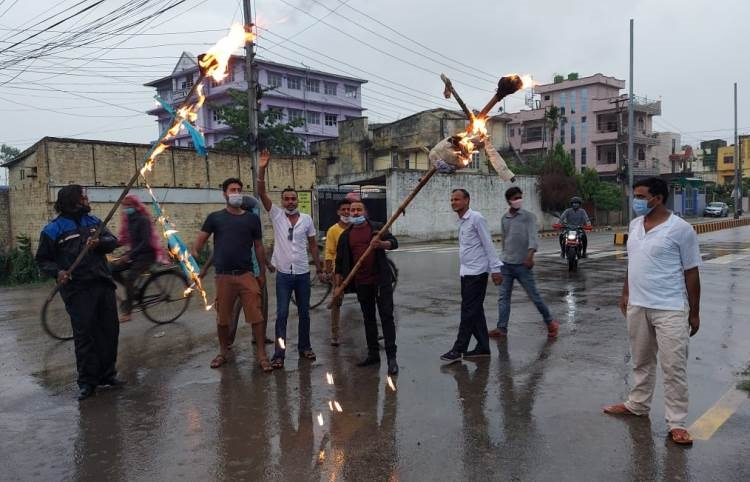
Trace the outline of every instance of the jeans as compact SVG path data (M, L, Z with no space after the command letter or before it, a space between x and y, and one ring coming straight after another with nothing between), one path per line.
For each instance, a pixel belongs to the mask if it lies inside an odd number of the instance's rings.
M393 291L390 284L382 286L357 284L356 287L358 300L363 314L366 339L369 355L379 356L378 332L377 327L376 308L380 318L383 332L386 356L390 359L396 357L396 332L393 314Z
M280 348L278 340L282 338L286 344L286 332L291 296L294 292L297 305L299 318L298 341L298 349L300 353L311 349L310 334L310 322L309 307L311 291L310 273L298 274L288 274L277 272L276 281L277 313L275 328L276 344L274 358L285 358L285 349Z
M507 331L510 314L511 297L515 278L519 281L543 318L544 322L549 325L552 321L552 317L547 307L543 301L535 285L533 274L529 268L522 264L504 264L501 269L503 280L501 285L498 305L499 311L498 329Z
M467 351L472 335L477 339L476 349L485 352L490 352L489 339L484 310L484 301L486 293L488 278L487 274L461 276L461 318L458 335L452 350L462 353Z

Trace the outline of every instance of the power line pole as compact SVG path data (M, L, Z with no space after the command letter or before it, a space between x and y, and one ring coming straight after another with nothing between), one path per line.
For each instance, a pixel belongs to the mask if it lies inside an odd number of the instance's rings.
M257 88L258 84L257 79L257 70L254 65L255 55L255 43L253 39L245 45L245 76L247 84L248 110L249 129L248 136L249 153L251 160L251 178L253 195L257 197L258 157L258 135ZM243 0L244 23L246 27L252 25L251 0Z
M741 215L742 207L742 185L741 187L742 177L740 151L740 147L738 138L737 103L737 84L735 81L734 86L734 153L735 175L735 212L734 217L737 218Z
M634 148L634 90L633 86L634 46L634 20L630 18L630 57L629 80L628 115L628 140L627 151L628 187L628 224L632 219L633 188Z

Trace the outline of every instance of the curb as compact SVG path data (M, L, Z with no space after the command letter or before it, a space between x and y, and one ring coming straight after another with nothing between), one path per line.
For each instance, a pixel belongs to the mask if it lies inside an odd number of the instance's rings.
M701 234L719 230L730 229L737 227L750 225L750 218L741 218L739 219L733 219L715 222L697 224L693 224L693 228L697 234Z

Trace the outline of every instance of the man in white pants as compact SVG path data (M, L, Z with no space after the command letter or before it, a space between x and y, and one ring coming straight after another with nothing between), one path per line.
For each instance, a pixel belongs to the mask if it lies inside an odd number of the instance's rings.
M633 365L633 384L627 402L605 407L603 412L614 415L648 415L652 399L656 376L657 354L662 368L664 380L665 414L671 440L676 443L686 445L692 444L692 438L685 428L688 410L687 361L689 337L697 333L700 325L699 309L700 297L699 267L701 260L696 233L689 224L669 211L665 206L669 193L666 182L658 178L650 178L637 182L634 186L633 208L638 217L631 222L627 244L628 268L619 307L626 317Z

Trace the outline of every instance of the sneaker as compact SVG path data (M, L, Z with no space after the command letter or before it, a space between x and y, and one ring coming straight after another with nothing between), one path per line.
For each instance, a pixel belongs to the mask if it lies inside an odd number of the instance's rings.
M87 384L80 385L79 392L77 398L78 401L82 401L89 398L93 395L95 391L95 387L91 385Z
M490 351L485 351L478 348L469 351L463 354L463 358L471 359L472 358L479 358L492 356Z
M378 364L380 364L380 357L377 355L369 354L365 359L358 363L357 364L358 367L364 367L373 365Z
M548 337L551 338L556 338L558 335L559 331L559 327L560 325L558 321L554 320L549 323L548 328Z
M453 350L452 350L440 356L440 359L449 364L457 362L460 362L462 358L462 354L460 352Z
M492 338L503 338L508 336L507 330L497 328L488 332L488 336Z
M128 383L124 380L120 379L115 376L111 376L100 383L100 385L114 387L121 387L127 384Z

